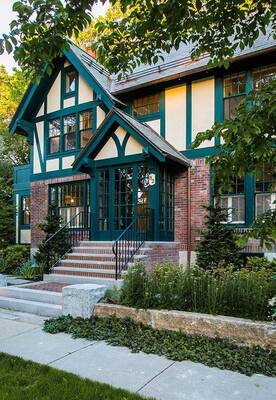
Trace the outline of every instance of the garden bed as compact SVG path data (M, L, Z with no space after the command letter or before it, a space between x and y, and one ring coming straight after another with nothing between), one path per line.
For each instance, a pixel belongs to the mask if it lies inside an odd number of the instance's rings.
M102 318L104 317L129 318L136 323L141 323L158 330L163 329L176 331L180 331L186 334L195 335L201 335L213 338L219 338L228 340L239 344L254 345L276 349L276 328L275 324L267 322L257 322L246 319L223 316L219 316L190 312L146 309L140 309L118 305L100 303L95 306L93 316Z

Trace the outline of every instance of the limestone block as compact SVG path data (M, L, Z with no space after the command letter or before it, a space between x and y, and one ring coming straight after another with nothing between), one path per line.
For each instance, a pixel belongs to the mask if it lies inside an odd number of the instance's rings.
M6 276L0 274L0 287L6 287L7 285L7 280Z
M94 284L77 284L75 285L67 286L63 288L62 294L63 300L63 304L62 311L63 315L70 315L73 317L91 318L95 304L103 297L106 289L106 286Z

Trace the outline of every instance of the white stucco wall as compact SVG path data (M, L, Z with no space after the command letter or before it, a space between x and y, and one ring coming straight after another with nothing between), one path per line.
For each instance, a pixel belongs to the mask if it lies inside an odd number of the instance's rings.
M94 159L96 160L100 160L118 157L118 153L116 144L112 137L110 138L99 152Z
M182 85L165 90L165 137L177 150L182 151L186 149L186 85Z
M192 83L192 142L195 138L197 133L205 130L211 128L214 122L214 108L215 98L214 100L215 92L215 82L214 77L210 79L200 80ZM214 145L214 140L210 141L206 141L202 143L200 147L208 147Z
M141 144L135 140L132 136L130 136L127 142L125 150L125 156L137 154L141 154L143 152L143 148Z
M72 168L72 165L75 159L75 156L66 156L68 157L63 157L62 160L62 169L65 169Z
M73 106L75 106L75 96L71 97L70 97L63 100L63 107L65 108Z
M105 113L101 108L101 107L98 106L97 109L97 129L98 127L101 123L102 123L105 118L106 114Z
M61 80L61 74L60 71L50 90L47 96L47 113L53 112L59 110L60 108L60 100Z
M79 104L91 101L93 100L93 91L89 85L87 83L82 77L83 76L79 75L79 94L78 100Z
M46 170L47 172L54 171L59 169L59 160L58 158L54 158L54 159L47 160L46 165Z
M160 119L155 119L157 120L147 121L146 122L147 126L148 125L159 134L160 134Z

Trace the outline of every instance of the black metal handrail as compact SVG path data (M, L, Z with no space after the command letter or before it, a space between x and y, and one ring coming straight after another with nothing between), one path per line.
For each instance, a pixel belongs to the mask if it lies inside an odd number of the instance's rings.
M151 209L145 208L141 214L136 217L118 237L115 241L112 247L112 250L115 256L115 277L116 281L121 275L121 272L126 268L128 263L132 260L134 256L140 248L149 237L151 223L150 219L151 215Z
M47 253L47 268L49 272L65 255L71 251L72 247L76 246L82 240L86 240L90 238L90 211L81 211L73 217L56 232L44 242L44 247Z

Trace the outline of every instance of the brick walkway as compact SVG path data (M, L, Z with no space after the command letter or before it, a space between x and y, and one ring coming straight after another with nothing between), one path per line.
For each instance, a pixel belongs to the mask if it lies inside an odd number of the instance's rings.
M68 286L69 285L65 283L51 282L39 282L35 284L32 284L19 286L22 288L37 290L42 290L56 292L62 292L62 289L66 286Z

